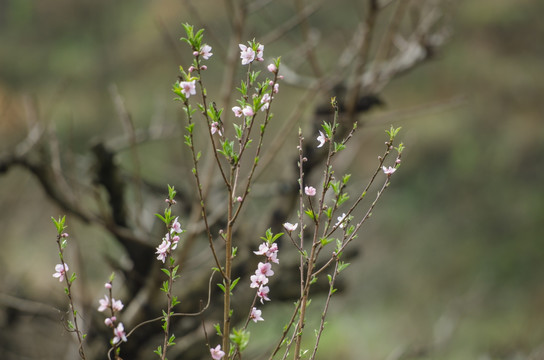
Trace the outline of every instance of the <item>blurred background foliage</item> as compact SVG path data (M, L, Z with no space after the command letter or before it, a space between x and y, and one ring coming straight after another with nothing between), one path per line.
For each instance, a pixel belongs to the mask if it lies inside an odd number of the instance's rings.
M544 2L537 0L474 0L453 2L448 10L453 36L432 60L392 83L381 93L386 106L361 119L364 125L356 140L362 144L352 168L366 170L377 155L384 131L391 124L403 127L403 139L407 147L400 170L361 239L364 255L345 272L351 286L335 300L320 359L544 359L544 174L542 157L544 153L544 40ZM191 53L178 39L182 34L182 21L206 27L206 38L217 54L225 53L227 44L217 42L226 23L224 6L213 0L192 1L201 18L189 17L188 1L59 1L0 0L0 152L9 149L24 138L27 128L24 101L37 103L38 118L56 128L62 151L71 152L77 165L79 153L87 150L93 138L113 138L123 131L108 89L114 83L126 103L136 127L157 123L178 122L180 106L172 100L171 85L176 79L179 64L187 64ZM0 286L2 293L38 301L54 299L62 305L62 290L50 276L57 261L51 216L58 213L29 172L14 169L0 177L0 222L2 250L0 254ZM68 336L63 329L37 324L30 315L27 322L8 327L8 314L0 316L2 351L8 359L13 348L5 345L16 338L42 345L18 358L49 359L60 353ZM140 151L144 177L160 184L181 183L192 187L192 180L180 166L178 139L144 145ZM103 253L116 253L115 245L100 231L81 224L69 224L85 255L84 277L89 279L88 297L98 298L109 270L103 267ZM333 65L337 58L327 49L328 43L347 41L350 22L343 8L360 8L360 2L345 0L326 4L310 20L323 34L322 62ZM247 28L248 39L265 33L293 11L291 2L277 1ZM297 57L289 42L296 33L265 47L265 56ZM297 106L297 89L285 86L280 93L283 109ZM221 80L221 69L211 61L205 77L209 84ZM266 338L272 325L255 327L254 339ZM129 154L121 154L120 160L128 170L132 167ZM270 317L282 308L264 308L263 317ZM289 112L276 108L276 120Z

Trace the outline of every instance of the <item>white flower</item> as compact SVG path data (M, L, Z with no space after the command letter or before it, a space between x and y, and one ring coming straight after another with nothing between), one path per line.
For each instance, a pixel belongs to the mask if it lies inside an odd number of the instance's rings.
M316 147L318 148L322 147L325 143L327 139L323 133L321 132L323 131L319 131L319 135L320 134L317 138L318 142L319 140L319 145Z
M337 217L337 224L336 222L335 226L339 226L342 230L343 229L345 225L344 223L345 217L346 219L346 215L344 212L341 216Z
M251 311L250 318L252 320L256 323L259 321L264 321L264 320L261 315L262 313L262 311L257 309L258 308L253 307Z
M212 52L211 54L212 47L206 44L201 48L200 53L204 59L208 60L213 54Z
M397 169L390 166L388 167L382 166L382 169L385 175L386 174L388 176L392 175L396 170Z
M292 224L288 222L287 222L283 224L284 228L288 231L290 232L294 231L298 227L298 223L294 224Z
M114 337L112 342L113 344L117 344L120 341L126 342L127 340L126 335L124 329L124 327L122 323L118 323L120 324L113 330L115 336Z
M255 57L255 53L253 49L252 48L242 44L238 44L241 51L240 57L242 60L242 65L246 65L249 64L254 61Z
M195 83L196 79L191 81L180 81L179 85L181 89L181 92L186 96L184 97L188 98L192 95L196 95L196 87Z
M56 271L52 276L56 278L59 278L59 282L61 282L64 280L66 273L69 269L67 264L65 262L63 267L63 264L57 264L55 267L55 271Z

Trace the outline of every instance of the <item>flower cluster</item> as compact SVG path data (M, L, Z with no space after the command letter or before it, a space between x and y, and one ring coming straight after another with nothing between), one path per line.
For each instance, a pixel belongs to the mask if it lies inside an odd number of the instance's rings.
M247 65L251 63L256 60L259 61L264 61L263 55L264 51L264 45L254 42L248 42L249 46L242 44L238 44L241 51L240 56L242 65Z
M163 237L162 242L157 248L156 254L158 254L157 259L165 263L166 258L167 258L171 251L176 249L180 239L180 235L183 231L177 217L176 218L171 226L169 232Z
M237 117L241 117L244 116L249 117L253 116L255 113L253 109L250 105L247 105L243 108L242 108L238 106L233 107L232 110L235 113L233 114Z
M180 80L178 84L179 88L178 90L180 95L183 94L187 100L191 95L196 95L196 79L189 74L197 70L207 70L207 65L201 65L200 62L199 57L201 57L205 60L207 60L213 55L211 46L207 44L200 46L199 43L200 48L195 47L196 50L193 51L193 55L194 55L196 59L193 63L188 70L189 75L184 73L184 78L187 80Z
M55 267L55 272L52 276L59 279L59 283L60 282L64 281L65 278L69 269L68 265L63 261L61 264L57 264ZM69 236L67 232L63 232L64 228L64 225L60 225L63 227L58 227L59 226L55 219L52 220L57 224L58 232L60 232L59 233L57 238L60 244L61 239L63 244L59 247L62 253L62 250L66 244L66 240ZM62 261L62 256L61 259Z
M122 341L125 342L127 341L126 333L125 332L123 322L119 322L116 326L117 320L116 313L120 312L124 306L121 300L115 300L112 296L112 289L113 273L109 281L103 286L108 290L109 296L104 294L104 298L99 300L99 304L98 311L103 312L110 308L111 316L106 318L104 321L105 325L113 329L114 336L110 343L114 346Z
M251 281L250 288L257 288L257 295L260 299L261 303L264 304L264 301L270 301L268 296L270 289L266 285L269 281L268 277L274 275L274 271L272 269L272 263L279 264L279 259L277 258L278 250L278 246L275 242L270 244L268 242L264 242L259 246L259 250L253 252L257 255L261 255L266 257L266 262L259 262L258 267L254 274L250 278ZM263 321L260 310L253 308L250 317L254 322Z

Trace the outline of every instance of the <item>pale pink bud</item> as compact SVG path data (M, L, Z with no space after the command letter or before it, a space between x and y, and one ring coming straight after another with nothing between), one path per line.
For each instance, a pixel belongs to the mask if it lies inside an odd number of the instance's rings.
M113 322L111 318L106 318L104 321L105 325L111 327L113 326Z
M198 51L194 51L193 54L193 56L198 56L199 54L199 52Z
M108 282L109 283L105 283L104 287L107 289L112 289L112 284Z
M238 196L236 200L238 202L242 202L243 198L240 196Z
M269 64L267 68L269 72L270 71L271 73L275 73L277 72L277 68L275 64L271 63L272 64Z
M314 187L310 186L306 186L305 189L305 194L308 196L315 196L316 194L316 189Z
M203 65L199 68L201 68L201 70L207 70L207 66L205 65Z

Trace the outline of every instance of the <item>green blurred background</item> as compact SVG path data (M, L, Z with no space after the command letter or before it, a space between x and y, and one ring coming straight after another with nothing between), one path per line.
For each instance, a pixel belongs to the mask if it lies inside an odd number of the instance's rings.
M403 127L403 140L407 146L402 166L363 236L365 254L346 271L351 287L335 299L320 359L544 359L544 148L544 20L544 2L537 0L475 0L450 3L447 15L454 35L433 59L388 86L381 95L387 106L369 115L358 141L369 143L364 158L374 158L384 130L390 123ZM0 0L0 151L7 151L26 135L24 101L36 102L40 121L55 125L63 149L77 154L86 151L93 137L112 138L122 131L107 87L116 84L137 127L180 117L179 104L172 102L171 85L176 78L178 65L187 63L190 53L177 39L182 35L182 21L207 26L207 40L218 55L227 47L214 39L227 24L224 6L211 0L192 3L202 18L190 18L185 1L56 1ZM14 169L0 177L0 244L0 291L32 300L62 298L62 293L49 278L55 263L54 234L49 217L58 213L29 172ZM163 146L179 148L174 142L148 145L141 158L146 178L164 184L183 175L174 156L166 156ZM345 10L355 2L347 0L325 5L310 21L325 32L334 29L345 35ZM277 1L268 18L255 20L248 29L248 39L262 35L292 11L292 3ZM19 334L43 341L67 338L61 329L40 329L29 319ZM87 272L90 279L105 279L109 270L92 266L101 259L89 245ZM265 56L278 56L291 51L289 40L265 47ZM283 108L296 107L296 90L284 85ZM103 235L80 224L74 227L80 238ZM0 317L1 336L9 339L6 318ZM220 79L220 72L210 67L207 80ZM324 63L334 63L334 57L322 59ZM42 353L29 358L50 358ZM105 239L100 246L110 246Z

